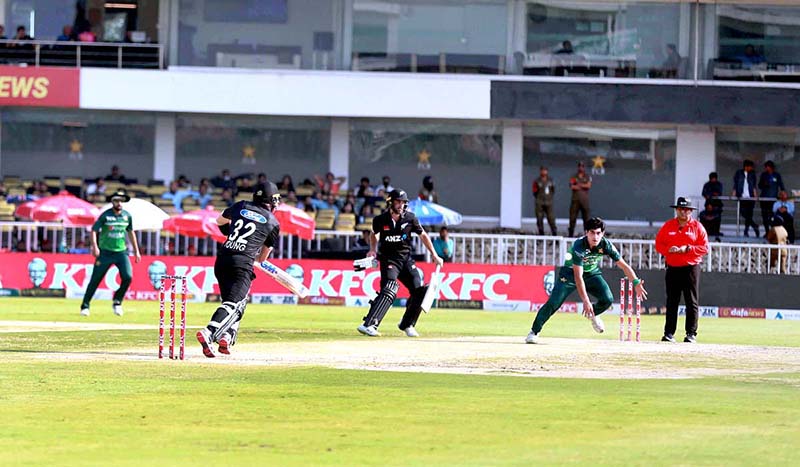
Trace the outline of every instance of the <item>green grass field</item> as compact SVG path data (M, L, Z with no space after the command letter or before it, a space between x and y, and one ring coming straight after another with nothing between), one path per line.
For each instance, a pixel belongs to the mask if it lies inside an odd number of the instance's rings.
M195 465L202 463L245 465L525 465L536 464L659 465L793 465L797 458L797 438L800 433L800 370L744 376L720 376L689 379L597 379L513 377L343 370L317 367L287 367L211 364L199 358L181 362L68 357L73 354L105 356L129 348L156 348L156 329L15 332L0 327L0 417L0 448L10 465ZM243 323L240 344L346 340L358 338L354 328L365 311L348 308L249 306ZM124 318L113 317L107 302L95 301L90 318L78 317L78 302L73 300L0 298L0 320L157 324L157 303L127 302ZM424 337L485 336L526 336L533 314L435 310L417 326ZM700 343L794 347L785 352L800 352L800 322L709 319L700 321ZM614 332L595 336L579 316L558 314L548 324L543 335L614 341ZM189 303L189 326L204 325L214 305ZM643 318L644 340L657 340L664 317ZM402 339L389 331L401 313L394 308L385 320L385 339ZM189 331L186 344L196 345Z

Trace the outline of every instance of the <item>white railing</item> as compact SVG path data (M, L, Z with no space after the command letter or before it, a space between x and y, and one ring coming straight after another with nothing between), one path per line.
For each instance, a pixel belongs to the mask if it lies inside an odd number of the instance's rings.
M564 263L567 250L575 240L563 237L472 233L452 233L451 237L455 244L454 261L462 263L524 265L560 265ZM711 272L800 275L800 246L732 243L711 243L703 265L704 270ZM13 222L0 222L0 251L35 251L87 253L79 247L81 241L87 248L90 242L88 228L65 227L57 223ZM308 255L318 256L327 252L335 253L349 252L351 256L358 255L357 250L366 251L366 247L356 245L361 232L333 231L317 231L313 240L302 240L293 236L282 236L273 255L278 258L301 258ZM216 255L217 244L209 238L194 238L162 231L138 231L137 236L143 255ZM655 249L654 240L610 239L635 270L665 269L664 259ZM426 250L417 239L414 246L415 252L429 258ZM605 259L603 267L612 267L610 259Z

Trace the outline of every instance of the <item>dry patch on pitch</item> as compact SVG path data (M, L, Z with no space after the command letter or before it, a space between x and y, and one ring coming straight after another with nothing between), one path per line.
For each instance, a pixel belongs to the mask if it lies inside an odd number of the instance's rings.
M769 373L800 372L800 350L792 348L704 344L632 343L593 339L542 338L539 345L524 344L521 337L459 337L422 339L368 338L341 341L237 345L236 354L208 361L221 364L300 366L314 365L343 369L543 377L635 379L652 378L687 378L729 375L759 375Z
M768 373L800 373L800 349L780 347L703 344L675 344L655 342L634 343L603 339L541 338L540 344L533 345L525 344L522 337L495 337L407 338L387 337L373 338L361 337L332 341L301 341L248 344L244 335L244 342L235 346L233 355L207 359L202 354L192 332L187 332L186 361L178 364L201 364L255 366L319 366L339 369L538 377L636 379L669 378L691 378L707 376L736 376L750 379L766 377ZM156 345L152 347L112 351L43 352L12 357L67 361L106 361L113 360L156 361ZM105 323L0 321L0 332L43 331L86 331L132 329L157 329L153 326Z

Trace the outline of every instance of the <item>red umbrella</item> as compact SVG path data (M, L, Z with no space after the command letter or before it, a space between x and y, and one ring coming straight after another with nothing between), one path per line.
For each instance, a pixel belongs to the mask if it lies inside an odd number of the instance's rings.
M280 204L273 212L280 224L282 234L296 235L303 239L311 240L314 236L315 223L314 219L302 210L285 204Z
M14 216L20 218L29 219L33 218L32 217L33 208L37 205L35 201L26 201L18 206L15 211Z
M58 195L41 198L31 203L24 203L16 209L15 215L19 217L31 218L35 221L48 222L63 222L65 226L85 226L92 225L100 214L100 210L92 204L65 191L61 191Z
M208 206L204 209L192 211L175 215L164 221L163 226L164 230L175 232L181 235L192 237L204 237L211 236L216 242L224 242L226 238L220 231L216 223L216 219L221 214L211 206Z

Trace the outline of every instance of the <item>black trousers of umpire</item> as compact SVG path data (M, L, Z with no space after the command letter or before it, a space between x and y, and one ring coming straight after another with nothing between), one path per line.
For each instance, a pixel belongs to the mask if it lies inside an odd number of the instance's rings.
M414 260L409 256L406 260L384 259L380 260L381 278L381 288L383 289L388 280L395 280L401 282L410 292L409 301L414 297L414 291L423 285L419 273L416 268ZM418 319L421 311L417 303L414 307L407 307L399 325L401 329L416 325Z
M666 303L666 321L664 329L664 335L674 336L677 328L678 311L681 295L683 295L686 308L685 330L687 336L696 336L697 332L699 314L698 297L700 274L700 265L674 267L668 265L665 277L667 298Z

